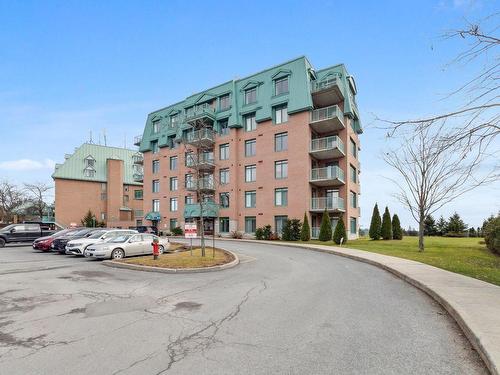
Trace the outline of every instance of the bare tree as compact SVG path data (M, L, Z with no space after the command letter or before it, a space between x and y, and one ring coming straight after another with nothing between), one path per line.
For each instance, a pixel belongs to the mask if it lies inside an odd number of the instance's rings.
M202 255L204 258L206 254L205 231L205 219L204 215L208 211L207 206L210 201L215 202L214 194L216 186L216 179L214 175L214 170L206 167L214 162L213 140L215 135L212 122L202 117L191 122L192 130L187 134L187 138L183 138L183 142L188 153L188 166L194 171L192 181L186 181L186 188L190 188L196 192L196 198L200 214L199 220L200 228L200 242Z
M53 186L47 184L43 182L36 182L31 184L27 183L24 184L24 189L26 190L28 203L29 202L33 211L39 216L40 220L43 218L44 211L49 207L45 201L47 194L47 192L53 189Z
M425 218L431 215L448 203L469 191L479 186L498 179L497 165L491 165L489 169L485 170L484 162L491 157L480 147L473 149L465 149L463 143L468 141L456 142L449 142L445 124L441 124L420 129L402 137L400 146L384 154L384 159L386 163L395 169L402 178L391 179L399 189L396 198L407 207L419 225L419 250L424 252L424 224Z
M26 202L26 198L24 192L15 185L6 181L2 181L0 184L0 218L4 221L9 222L12 220L13 214L15 210Z

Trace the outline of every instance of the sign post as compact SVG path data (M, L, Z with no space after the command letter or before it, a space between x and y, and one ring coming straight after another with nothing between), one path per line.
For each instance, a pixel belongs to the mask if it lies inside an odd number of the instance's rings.
M185 237L186 239L190 239L190 247L191 257L192 255L192 239L197 237L197 227L196 223L185 223L184 226L184 231Z

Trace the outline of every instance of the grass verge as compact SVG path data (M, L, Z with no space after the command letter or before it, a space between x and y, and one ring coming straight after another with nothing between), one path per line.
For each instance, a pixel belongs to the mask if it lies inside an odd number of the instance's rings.
M158 259L154 260L152 255L124 259L119 262L146 266L154 267L178 269L189 268L200 268L209 267L226 264L234 260L234 257L228 252L215 248L215 257L213 257L212 248L206 247L206 257L201 257L201 248L193 248L192 257L190 251L185 251L174 253L160 255Z
M493 254L488 250L484 244L480 244L481 238L458 238L436 237L425 237L425 252L418 252L418 237L406 237L401 240L384 241L382 240L374 241L367 238L361 238L357 240L348 241L345 247L356 249L418 261L427 264L450 271L468 276L500 286L500 257ZM307 243L312 243L336 246L332 242L310 241Z

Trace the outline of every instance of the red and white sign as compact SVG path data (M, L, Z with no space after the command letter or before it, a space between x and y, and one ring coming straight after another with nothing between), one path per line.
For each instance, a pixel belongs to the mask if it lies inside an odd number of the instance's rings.
M184 230L185 238L196 238L197 236L197 224L187 223L184 226Z

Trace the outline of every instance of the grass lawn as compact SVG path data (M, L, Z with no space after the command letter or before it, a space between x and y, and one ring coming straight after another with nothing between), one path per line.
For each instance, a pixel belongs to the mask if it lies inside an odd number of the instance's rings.
M373 241L367 238L363 238L356 240L348 241L346 247L368 251L413 260L495 284L500 286L500 257L491 253L484 244L482 246L479 242L484 240L481 238L458 238L436 237L425 237L424 243L425 247L425 251L421 254L418 250L418 237L404 237L403 240L382 241L384 240ZM316 241L309 241L320 244L325 244L324 242Z
M231 262L234 258L228 253L216 248L215 253L215 257L212 257L212 248L206 247L206 257L201 257L201 248L193 248L193 253L192 257L190 251L186 251L168 254L163 254L159 256L158 260L154 260L152 255L124 259L119 262L140 265L156 267L180 269L183 268L199 268L220 265Z

